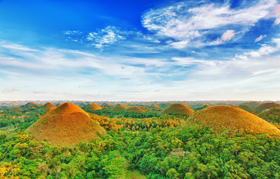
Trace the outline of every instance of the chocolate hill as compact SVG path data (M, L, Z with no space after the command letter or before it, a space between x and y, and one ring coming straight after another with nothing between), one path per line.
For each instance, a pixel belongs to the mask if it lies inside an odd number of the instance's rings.
M33 102L30 102L26 104L25 107L30 107L28 108L35 107L37 106L37 104Z
M115 106L108 104L110 103L104 103L100 106L103 107L108 107L110 109L111 108Z
M57 105L57 107L59 107L63 104L59 102Z
M121 104L118 104L112 108L111 111L116 112L121 112L126 110L126 107L125 106Z
M13 110L11 111L17 112L21 112L23 110L19 107L15 107L11 109Z
M43 106L42 105L41 109L47 111L48 112L56 108L52 103L49 102L47 103Z
M188 119L183 126L191 124L198 124L204 126L209 126L219 133L224 128L231 129L235 130L235 133L241 133L246 134L246 131L255 134L275 134L280 135L280 131L275 126L260 118L246 111L236 107L224 106L212 106L214 107L209 107L202 110L190 117Z
M76 105L71 103L66 102L61 106L51 111L45 115L36 122L26 130L29 133L34 136L36 140L41 141L45 140L52 143L52 145L59 146L74 146L81 142L85 141L90 142L94 139L98 137L98 133L102 134L106 134L105 128L103 128L93 120L90 117L86 112Z
M160 108L158 105L154 104L153 103L151 107L156 108Z
M171 114L169 113L176 114L185 114L190 115L194 113L194 111L192 109L185 105L181 104L171 104L170 106L164 109L161 113L162 115L165 114Z
M258 113L259 113L265 110L276 107L280 107L280 104L273 102L268 102L270 103L265 103L261 104L255 108L255 112Z
M244 104L240 104L238 107L244 110L249 112L253 112L254 110L254 108L248 105Z
M103 108L101 107L95 103L93 105L92 103L90 110L92 111L101 110Z
M143 113L144 111L140 108L136 106L133 106L126 109L127 112L138 112Z
M108 107L103 107L101 110L103 111L110 110Z

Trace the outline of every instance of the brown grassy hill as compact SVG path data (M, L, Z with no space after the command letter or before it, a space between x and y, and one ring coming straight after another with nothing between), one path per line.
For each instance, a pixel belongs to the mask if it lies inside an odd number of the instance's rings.
M260 118L246 111L236 107L224 106L212 106L214 107L209 107L202 110L190 117L188 119L182 126L193 124L197 124L205 126L209 126L219 133L221 132L223 128L229 129L234 131L234 133L241 133L246 134L246 131L255 134L260 134L264 133L269 134L275 134L280 135L280 131L275 126Z
M210 105L208 104L204 104L203 107L204 108L210 107Z
M45 115L32 125L26 131L35 137L35 139L41 141L46 140L56 146L74 146L83 141L91 142L93 139L98 137L98 133L104 134L106 133L105 129L95 122L90 117L86 112L76 105L71 103L66 102L61 106L51 111Z
M116 112L121 112L126 110L126 107L125 106L121 104L118 104L112 108L111 111Z
M243 104L248 105L254 108L255 108L261 104L260 102L256 102L252 101L253 102L248 102L242 103L239 105Z
M104 103L100 106L102 107L106 107L111 108L115 106L108 104L110 103Z
M59 107L63 104L61 103L59 103L58 102L57 107Z
M103 111L110 110L108 107L103 107L101 110Z
M238 107L244 110L249 112L253 112L254 110L254 108L248 105L244 104L240 104Z
M194 113L194 111L192 109L185 105L181 104L171 104L170 106L164 109L161 113L162 115L165 114L170 114L168 113L177 114L185 114L190 115Z
M126 109L127 112L138 112L143 113L144 111L140 108L136 106L133 106Z
M154 104L153 103L151 107L156 108L160 108L158 105Z
M42 109L43 109L49 112L50 111L56 108L52 103L49 102L47 103L43 106L42 105Z
M265 110L276 107L280 107L280 104L272 102L268 102L270 103L265 103L261 104L255 108L255 112L258 113L259 113Z
M90 110L92 111L101 110L103 108L95 103L93 105L92 103Z
M37 106L37 104L33 102L30 102L28 103L24 106L31 107L29 108Z
M17 112L21 112L23 110L19 107L15 107L11 109L13 110L11 111Z

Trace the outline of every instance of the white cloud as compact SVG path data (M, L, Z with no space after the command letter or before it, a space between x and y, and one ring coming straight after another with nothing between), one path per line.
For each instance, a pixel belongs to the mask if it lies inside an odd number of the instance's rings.
M278 25L280 22L280 4L276 4L278 5L275 5L274 9L268 14L267 14L265 18L277 17L276 18L276 19L274 23L276 25Z
M107 26L107 27L96 32L93 32L89 33L86 39L91 42L92 42L92 46L93 45L97 48L101 48L105 45L113 44L126 39L129 35L133 34L137 34L137 32L129 31L125 31L127 30L121 31L120 29L113 26Z
M144 27L153 32L160 38L174 38L177 42L173 43L175 48L183 48L186 46L187 42L192 41L199 37L201 37L206 34L213 33L217 33L214 29L221 28L225 28L229 25L234 25L237 27L248 26L252 26L260 19L266 16L276 3L276 0L260 0L258 3L252 6L237 10L231 9L229 4L225 4L221 6L213 3L209 4L203 4L198 7L190 8L190 3L194 2L183 2L174 4L168 7L161 8L157 9L153 9L145 13L142 17L142 23ZM222 38L226 41L232 38L235 34L231 31L227 31ZM179 43L182 41L182 44Z
M15 88L8 88L6 89L5 89L1 92L4 93L11 93L17 91L19 91L19 89Z
M229 41L231 39L233 39L231 38L235 35L234 30L228 30L222 35L221 39L224 41Z
M0 45L0 46L5 48L8 49L16 50L27 51L38 51L35 49L33 49L25 47L21 45L15 44L4 44Z
M80 35L83 33L79 31L64 31L63 34L68 35Z
M262 35L256 39L255 42L255 43L260 41L261 40L266 37L266 35Z
M274 52L278 52L280 49L280 41L279 37L278 39L274 38L276 39L272 39L272 42L277 45L275 47L263 44L261 48L256 51L245 52L245 53L241 55L237 55L234 57L242 59L253 57L254 58L258 58L264 55L268 55L274 53Z

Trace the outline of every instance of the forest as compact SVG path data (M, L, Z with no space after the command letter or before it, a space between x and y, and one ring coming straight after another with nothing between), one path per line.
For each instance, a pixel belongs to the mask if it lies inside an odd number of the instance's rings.
M254 178L265 179L280 178L280 139L271 134L232 133L230 129L225 128L220 132L216 131L213 127L200 125L183 125L191 115L184 114L163 114L159 112L164 109L156 110L146 105L146 111L141 113L135 112L113 112L112 109L91 111L88 106L82 107L94 121L106 130L106 134L98 134L98 137L91 141L83 141L74 146L55 146L47 140L39 141L34 136L25 131L48 112L42 109L42 106L31 107L21 106L21 110L15 110L11 107L1 108L0 119L0 178L26 178L53 179L59 178L88 179L167 179L225 178L248 179ZM279 108L272 108L257 114L253 113L272 124L278 126L280 113ZM203 110L204 106L196 111Z

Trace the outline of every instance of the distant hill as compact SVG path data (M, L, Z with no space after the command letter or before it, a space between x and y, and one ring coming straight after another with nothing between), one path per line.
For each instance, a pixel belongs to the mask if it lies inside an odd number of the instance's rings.
M164 109L161 113L161 115L166 114L185 114L190 115L194 113L194 111L192 109L185 105L181 104L171 104L170 106Z
M202 110L198 112L194 115L189 118L184 125L197 124L205 126L209 126L219 133L225 128L232 130L237 132L235 133L241 133L246 134L246 132L257 134L275 134L280 135L280 131L273 125L262 119L242 109L236 107L224 106L212 106L214 107L209 107Z

